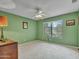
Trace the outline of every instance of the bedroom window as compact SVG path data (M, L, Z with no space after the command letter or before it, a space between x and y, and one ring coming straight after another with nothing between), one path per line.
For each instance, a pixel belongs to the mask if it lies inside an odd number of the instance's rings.
M51 30L51 24L52 26L51 22L44 22L44 35L47 35L48 38L51 38L52 33Z
M63 35L63 20L58 20L56 21L52 21L52 36L53 38L57 38L62 39Z
M46 36L47 34L48 38L55 38L62 39L63 37L63 20L55 20L57 21L45 22L44 23L44 30Z

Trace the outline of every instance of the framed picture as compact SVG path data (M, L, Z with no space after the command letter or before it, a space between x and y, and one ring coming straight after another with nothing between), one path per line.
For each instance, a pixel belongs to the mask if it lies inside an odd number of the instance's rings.
M75 25L75 20L74 19L72 20L66 20L66 26L71 26Z
M28 27L28 22L23 21L25 22L22 23L23 29L27 29Z

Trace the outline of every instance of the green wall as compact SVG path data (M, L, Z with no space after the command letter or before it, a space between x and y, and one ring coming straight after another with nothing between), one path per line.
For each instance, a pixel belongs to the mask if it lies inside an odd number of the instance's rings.
M53 39L49 40L51 42L58 43L71 45L78 46L78 42L77 44L79 38L78 37L78 32L79 34L78 29L78 12L73 12L75 13L71 13L58 16L45 19L46 20L40 21L38 23L38 39L46 41L48 41L48 40L47 36L42 34L44 33L43 30L43 22L45 22L57 20L62 20L60 19L64 20L64 25L63 26L64 32L63 30L64 36L63 34L63 39ZM72 20L70 19L75 19L75 25L71 26L66 26L66 20Z
M40 40L48 41L48 37L45 35L43 35L44 31L43 33L43 22L47 22L57 20L62 20L60 19L64 20L64 24L63 26L64 32L63 30L64 36L63 34L63 39L52 39L48 42L58 43L71 45L78 46L79 46L79 33L78 28L79 30L78 20L79 12L76 12L62 15L54 17L48 18L44 20L36 21L23 17L12 14L6 12L0 11L0 16L8 16L8 26L4 28L4 37L10 39L11 39L20 43L22 43L33 40L37 39ZM72 20L70 19L75 19L75 25L71 26L66 26L66 20ZM22 24L23 20L24 21L28 22L28 29L23 29Z
M77 30L78 34L78 43L77 41L79 47L79 11L78 13L78 26Z
M10 39L11 39L20 43L23 43L31 40L35 40L36 38L37 33L36 35L37 32L36 23L37 25L36 21L26 18L19 16L11 14L6 12L0 11L0 16L8 16L8 26L4 28L4 37ZM23 20L24 21L28 22L28 29L23 29L22 24Z

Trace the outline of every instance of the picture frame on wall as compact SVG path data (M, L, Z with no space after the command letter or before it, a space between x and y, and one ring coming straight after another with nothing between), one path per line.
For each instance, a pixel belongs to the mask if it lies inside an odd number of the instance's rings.
M28 29L28 22L24 21L23 20L23 24L22 22L23 29Z
M71 20L66 20L66 26L71 26L75 25L75 20L73 19Z

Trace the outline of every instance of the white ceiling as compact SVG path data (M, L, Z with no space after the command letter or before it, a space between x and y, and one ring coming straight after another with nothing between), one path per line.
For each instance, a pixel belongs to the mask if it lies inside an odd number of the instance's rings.
M63 14L72 12L77 11L79 10L79 0L76 1L78 2L72 3L72 0L14 0L12 1L16 4L16 8L12 9L1 8L0 6L0 10L12 13L18 15L23 16L29 18L34 19L33 16L34 16L36 11L35 8L41 8L44 13L46 14L46 18L56 16Z

